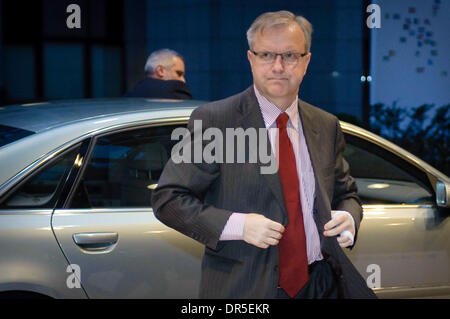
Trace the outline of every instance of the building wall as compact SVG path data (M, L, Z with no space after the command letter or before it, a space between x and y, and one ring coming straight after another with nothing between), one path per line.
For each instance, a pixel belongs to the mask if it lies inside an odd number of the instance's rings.
M5 104L6 98L6 92L4 76L4 59L3 40L3 19L2 8L3 6L2 1L4 0L0 0L0 106L4 104Z
M125 44L125 54L126 58L125 63L126 89L130 89L132 87L140 80L144 77L144 67L147 56L147 47L146 40L147 26L146 19L147 11L146 0L124 1L124 8L125 22L124 26L125 30L124 34L125 38L124 40Z
M123 0L98 0L94 1L82 0L53 0L31 1L27 4L27 10L23 10L23 3L11 0L2 0L1 11L2 32L0 58L2 64L1 77L5 88L1 104L30 103L55 99L66 99L100 97L117 97L124 93L124 74L123 15ZM80 10L81 28L69 28L66 21L69 16L67 9L70 4L79 4Z
M371 84L371 105L381 103L389 106L395 103L400 107L405 108L417 107L423 104L433 104L440 106L450 103L450 61L449 57L450 49L449 33L450 25L450 1L426 1L420 0L394 1L378 0L374 2L381 7L381 28L372 30L371 40L372 44L371 65L373 80Z
M300 94L301 98L326 110L336 113L348 113L361 118L362 114L362 85L360 80L362 73L362 30L363 14L362 1L334 0L315 1L311 0L297 1L280 0L276 1L198 0L190 1L168 0L147 0L146 17L147 28L146 41L148 53L161 48L168 47L180 52L185 58L188 83L195 99L216 100L240 92L253 83L246 54L247 48L246 31L257 16L264 12L281 10L285 9L304 16L313 24L312 57L308 73L301 86Z
M2 90L3 84L4 86L3 77L3 55L2 42L3 44L2 37L2 0L0 0L0 91ZM1 95L1 92L0 93Z
M11 13L1 13L0 18L17 30L6 40L5 31L0 45L0 86L2 82L9 93L7 103L30 102L58 98L79 98L120 96L144 77L143 67L148 54L157 49L168 47L180 52L185 58L188 83L195 99L206 100L217 100L242 91L252 84L252 76L246 54L248 47L246 37L246 31L257 16L264 12L284 9L303 15L312 22L314 29L312 47L312 58L309 69L300 89L300 97L309 102L333 113L349 113L361 119L362 109L362 35L364 16L363 1L345 0L246 0L107 0L68 0L58 1L44 0L40 2L32 2L34 9L22 12L19 2L7 8L14 9L16 19L6 19ZM65 26L67 5L72 2L80 4L82 16L82 30L70 30ZM42 11L42 16L34 13Z

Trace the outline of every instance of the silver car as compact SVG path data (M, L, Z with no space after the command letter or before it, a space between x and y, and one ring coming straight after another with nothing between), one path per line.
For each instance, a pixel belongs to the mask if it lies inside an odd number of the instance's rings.
M170 137L176 127L185 127L192 110L204 102L133 99L69 101L0 107L0 297L105 298L197 298L203 245L161 224L153 215L150 196L177 140ZM360 196L364 203L364 215L355 249L346 251L370 287L381 297L450 297L450 179L443 174L411 154L382 138L358 127L341 122L347 144L345 156L358 185Z

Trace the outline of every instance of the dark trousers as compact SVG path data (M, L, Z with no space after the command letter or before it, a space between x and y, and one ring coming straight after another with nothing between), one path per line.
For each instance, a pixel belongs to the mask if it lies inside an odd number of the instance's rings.
M309 267L309 280L293 299L338 299L338 287L334 272L330 264L324 260L313 262ZM277 290L277 299L291 299L280 286Z

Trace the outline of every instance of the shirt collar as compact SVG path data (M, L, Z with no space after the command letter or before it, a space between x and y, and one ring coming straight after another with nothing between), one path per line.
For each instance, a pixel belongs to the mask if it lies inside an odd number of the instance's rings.
M254 89L256 97L262 113L266 128L272 127L276 127L276 120L282 112L279 108L264 97L258 90L254 84ZM289 118L288 126L293 127L298 131L298 97L296 97L292 104L288 108L285 112L288 114Z

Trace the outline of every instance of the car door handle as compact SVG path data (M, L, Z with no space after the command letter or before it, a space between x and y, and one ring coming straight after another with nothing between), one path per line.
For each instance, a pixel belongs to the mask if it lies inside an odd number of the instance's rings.
M73 237L74 242L83 250L94 251L104 250L118 242L118 233L109 232L111 233L82 233L74 234Z

